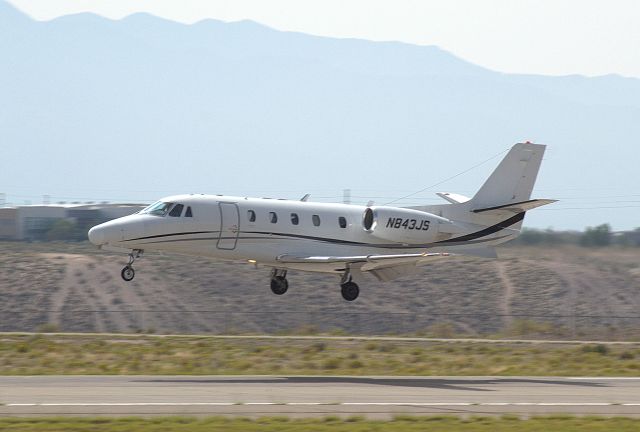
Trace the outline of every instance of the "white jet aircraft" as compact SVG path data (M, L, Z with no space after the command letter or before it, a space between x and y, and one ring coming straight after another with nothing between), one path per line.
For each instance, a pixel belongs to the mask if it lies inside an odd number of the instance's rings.
M168 252L233 260L243 260L271 268L271 291L282 296L288 289L287 270L298 270L333 273L341 276L341 292L344 300L353 301L358 297L362 275L368 273L384 282L414 272L419 265L454 254L496 257L494 246L512 239L519 235L526 211L551 203L556 200L530 198L546 146L527 142L515 144L473 198L449 193L437 193L450 204L406 207L317 203L307 201L308 194L299 201L278 199L189 194L163 198L137 213L95 226L88 233L89 240L103 249L129 253L129 261L120 274L125 281L131 281L135 274L132 264L147 250Z

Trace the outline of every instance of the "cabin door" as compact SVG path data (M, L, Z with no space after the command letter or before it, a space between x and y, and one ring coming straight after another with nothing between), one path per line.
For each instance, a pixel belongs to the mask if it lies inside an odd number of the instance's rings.
M237 204L231 203L219 202L220 220L220 233L217 245L217 249L231 250L235 249L239 233L239 210Z

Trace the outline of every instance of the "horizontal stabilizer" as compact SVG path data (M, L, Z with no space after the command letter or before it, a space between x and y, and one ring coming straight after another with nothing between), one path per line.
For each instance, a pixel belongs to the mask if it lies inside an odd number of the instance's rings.
M445 192L437 192L436 194L450 203L455 204L463 203L468 201L471 199L470 198L462 195Z
M502 212L519 213L531 210L535 208L553 203L558 200L546 199L534 199L520 202L501 205L484 208L477 209L473 209L472 212L477 213Z

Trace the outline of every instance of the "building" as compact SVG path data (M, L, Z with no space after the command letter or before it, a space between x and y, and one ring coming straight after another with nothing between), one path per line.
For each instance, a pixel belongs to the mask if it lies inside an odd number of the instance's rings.
M41 240L46 239L46 234L58 220L67 220L79 227L89 227L102 222L135 213L147 206L140 204L60 204L56 205L31 205L0 208L0 240Z
M16 239L18 234L17 221L17 216L18 208L0 208L0 239Z

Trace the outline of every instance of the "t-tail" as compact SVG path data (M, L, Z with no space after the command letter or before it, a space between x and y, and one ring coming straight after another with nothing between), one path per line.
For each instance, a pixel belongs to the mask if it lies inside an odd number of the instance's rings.
M468 202L470 209L473 213L482 213L502 211L509 211L513 213L530 210L537 207L555 202L555 200L541 199L530 199L541 164L546 146L527 142L515 144L478 191Z
M478 254L489 256L494 254L490 246L512 239L520 233L526 211L555 202L556 200L531 198L534 186L541 164L546 146L527 142L515 144L472 198L450 193L437 193L443 198L448 201L450 205L424 206L422 210L432 212L453 222L449 227L442 226L442 231L450 230L450 237L438 244L474 247L479 247Z
M546 146L527 142L514 145L478 191L467 203L472 222L493 226L509 228L511 232L520 231L526 211L555 202L557 200L545 199L532 199L531 196L541 164Z

